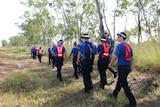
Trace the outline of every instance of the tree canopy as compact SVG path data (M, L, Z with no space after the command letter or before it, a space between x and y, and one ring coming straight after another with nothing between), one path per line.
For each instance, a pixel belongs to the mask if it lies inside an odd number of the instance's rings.
M25 0L20 3L28 8L20 18L23 19L23 23L18 23L17 26L23 31L21 35L25 36L28 40L26 44L28 45L37 44L50 44L53 40L54 37L59 36L63 39L68 41L70 44L74 40L79 40L80 36L84 33L88 33L94 40L99 36L103 36L104 32L109 32L111 36L114 40L116 34L119 29L122 31L126 31L128 36L133 38L137 38L136 40L139 44L145 38L151 39L155 38L159 38L160 32L160 22L159 18L160 14L160 4L159 0L142 0L144 1L138 0L139 1L131 0L114 0L112 1L98 0L44 0ZM127 28L133 23L128 20L132 18L136 24L130 29ZM114 2L112 8L108 8L110 2ZM121 28L119 28L119 21L121 21Z

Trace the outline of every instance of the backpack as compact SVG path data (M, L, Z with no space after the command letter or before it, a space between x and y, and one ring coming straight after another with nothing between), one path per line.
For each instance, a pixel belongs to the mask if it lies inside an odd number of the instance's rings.
M85 42L86 46L85 44L85 55L86 59L93 59L94 55L93 56L94 51L93 53L93 47L91 42L87 43L89 42Z
M113 42L115 41L110 38L107 38L106 41L110 46L112 51L113 51L114 45L115 43Z
M125 49L125 54L124 58L127 60L130 60L131 56L131 48L129 44L123 44Z
M42 49L39 49L39 54L42 55Z

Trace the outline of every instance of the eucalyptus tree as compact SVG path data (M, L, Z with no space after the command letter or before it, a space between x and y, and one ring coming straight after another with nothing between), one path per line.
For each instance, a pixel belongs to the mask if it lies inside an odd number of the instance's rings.
M99 27L101 34L101 36L104 36L104 30L103 19L102 14L100 10L102 10L100 8L100 4L99 0L96 0L97 9L100 23Z
M26 46L26 44L27 40L25 36L21 35L16 35L18 36L14 36L8 39L10 40L9 44L12 46Z
M116 24L117 21L116 18L121 18L122 22L121 28L122 27L124 32L125 31L127 30L128 20L130 15L129 11L131 4L132 3L128 0L116 0L116 6L114 10L113 11L113 34L115 38Z
M106 14L106 10L105 12L106 9L105 0L103 0L103 1L102 5L103 3L102 7L104 18L105 25L109 34L110 38L112 38L111 32L108 26L106 19L107 19Z
M138 34L138 43L140 43L140 41L144 38L151 38L152 40L153 36L158 35L159 21L159 16L158 12L160 3L159 4L159 0L142 0L144 1L140 0L136 1L135 0L131 0L132 4L133 4L131 8L130 9L130 13L131 11L133 15L134 15L136 19L137 25L139 27ZM143 35L140 34L144 33L143 34Z
M27 6L29 10L28 9L22 17L25 20L20 26L24 32L24 35L28 37L28 39L32 42L30 43L34 43L34 38L38 40L36 40L40 45L41 43L46 44L46 39L51 38L53 32L51 32L52 27L54 27L54 18L51 13L50 15L49 9L48 2L47 0L28 0L25 2L20 2L24 5Z
M78 38L84 33L90 33L92 35L94 34L96 30L95 30L97 26L98 20L97 16L94 14L96 14L96 10L94 2L94 0L60 0L53 0L52 3L52 7L55 11L57 13L55 13L57 17L58 23L57 25L59 25L61 30L59 30L65 39L67 39L71 40L73 38Z
M110 18L106 17L107 9L109 7L106 7L107 3L106 1L105 0L101 1L100 0L96 0L97 2L97 7L100 20L100 24L101 22L100 26L102 26L99 28L104 29L103 25L101 24L103 24L103 20L104 20L106 28L112 38L111 29L112 29L114 38L115 38L115 34L117 27L116 29L117 21L118 17L123 22L121 27L122 27L124 31L126 31L128 22L128 17L130 16L129 12L129 8L131 4L129 0L119 0L109 1L112 2L113 2L114 6L113 4L112 9L109 10L112 10L112 13L107 13L110 14L111 14L113 18L112 19L108 19ZM113 25L112 27L113 28L109 28L106 20L112 20L113 20L113 24L112 22ZM101 16L101 10L103 10L103 14ZM108 5L109 4L111 3L108 3ZM101 32L103 32L102 30Z
M38 44L38 42L39 34L40 30L36 23L37 23L36 20L30 19L28 19L20 25L20 27L23 31L23 35L26 36L27 40L28 40L28 44L26 45L30 45L29 46L33 44Z
M9 42L8 44L7 40L2 40L1 43L2 41L2 46L5 47L5 46L9 46Z

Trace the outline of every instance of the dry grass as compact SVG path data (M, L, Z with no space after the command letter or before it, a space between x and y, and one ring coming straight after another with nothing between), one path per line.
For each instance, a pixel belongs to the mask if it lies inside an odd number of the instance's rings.
M99 76L96 64L94 66L94 70L92 74L92 79L94 84L94 88L90 93L86 94L83 91L83 81L82 76L77 80L73 78L73 70L71 62L67 62L64 67L63 65L62 72L63 80L61 83L56 77L56 68L53 69L51 65L48 65L47 60L47 56L43 57L42 64L37 61L33 61L30 57L29 50L21 49L14 48L14 52L12 52L12 48L0 48L3 55L0 55L0 70L4 70L0 72L1 75L0 78L1 85L0 83L0 107L12 107L16 106L21 107L122 107L128 101L122 89L116 101L108 96L113 90L115 88L116 80L112 85L106 86L104 90L99 89ZM134 93L138 103L138 107L157 107L160 103L159 99L160 93L160 79L158 74L142 72L137 72L137 69L134 69L132 73L129 76L129 84L131 87L131 89ZM108 81L113 81L113 75L107 71ZM23 65L19 68L17 65L17 63ZM135 59L138 60L139 58Z

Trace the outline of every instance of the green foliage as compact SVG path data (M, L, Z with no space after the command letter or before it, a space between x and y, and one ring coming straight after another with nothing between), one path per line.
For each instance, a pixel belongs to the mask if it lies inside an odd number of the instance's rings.
M24 20L24 22L20 24L20 28L24 31L24 35L28 40L28 45L37 44L42 44L40 43L46 44L47 38L51 39L54 35L55 30L53 29L55 28L54 23L55 18L50 14L47 6L48 4L47 0L39 1L28 0L28 2L22 2L25 6L30 7L30 11L26 11L24 15L22 16Z
M4 47L9 45L9 44L6 40L2 40L2 46Z
M16 36L9 38L10 42L8 43L12 46L26 46L27 44L27 40L25 36Z
M160 16L160 9L159 9L156 11L159 16Z

